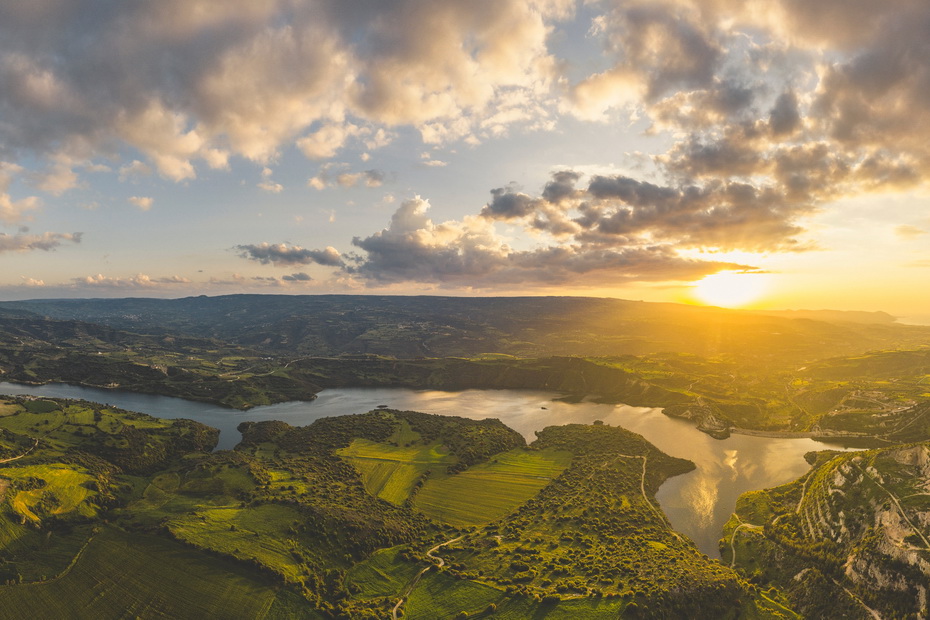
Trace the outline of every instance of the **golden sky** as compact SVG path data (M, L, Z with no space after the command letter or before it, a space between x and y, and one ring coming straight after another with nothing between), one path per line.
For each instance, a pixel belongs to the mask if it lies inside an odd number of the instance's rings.
M597 1L455 0L165 0L155 3L36 0L0 5L0 297L179 296L244 292L314 293L561 294L792 308L882 309L907 318L930 314L925 286L930 274L930 205L925 178L930 158L930 5L924 0L855 3L848 0L633 0Z

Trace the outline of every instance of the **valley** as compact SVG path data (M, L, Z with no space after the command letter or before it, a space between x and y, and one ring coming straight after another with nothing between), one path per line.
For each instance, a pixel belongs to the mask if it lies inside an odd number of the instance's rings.
M322 418L305 428L272 421L242 424L243 442L233 451L208 452L216 438L192 422L163 420L79 401L6 400L15 411L0 420L7 433L37 435L39 449L2 473L10 483L3 506L5 588L0 588L3 608L21 617L60 597L81 601L73 592L92 565L106 585L104 597L75 606L77 617L95 617L128 598L138 610L154 603L152 586L135 593L118 568L130 543L135 554L168 555L181 564L179 576L202 566L206 576L165 585L171 596L158 602L159 612L186 618L189 597L209 606L213 588L246 580L245 592L260 588L265 616L246 606L241 617L274 617L279 605L353 617L380 617L404 598L406 617L444 617L452 603L473 614L494 605L498 616L519 618L533 609L547 617L575 617L644 607L662 615L677 610L782 608L780 603L758 597L732 572L698 552L690 542L673 531L655 504L654 491L666 477L692 470L692 463L664 455L636 434L600 423L549 427L527 448L522 436L500 423L379 408L367 414ZM164 442L164 450L125 440L141 433ZM442 571L426 571L408 594L406 580L442 559ZM469 505L453 502L465 488L472 495ZM375 565L382 581L370 584ZM389 468L367 466L374 458Z
M332 297L287 299L235 297L177 300L58 301L0 303L0 376L15 394L0 402L0 601L0 617L26 617L71 601L74 617L108 617L121 605L141 617L173 617L498 618L767 618L828 617L822 601L834 600L849 617L925 613L928 527L923 477L930 430L930 330L867 314L760 315L714 309L579 298L452 299ZM233 586L249 601L228 610L220 601ZM96 598L81 598L90 578L101 583ZM172 579L157 583L144 575L171 569ZM118 408L147 407L150 398L156 417ZM131 578L116 568L137 565Z
M922 404L930 400L930 328L895 324L886 314L812 313L792 318L719 309L589 298L445 298L342 296L295 297L233 296L218 298L36 301L0 303L0 378L25 383L59 382L173 396L241 409L281 402L311 399L323 389L345 387L407 387L417 389L532 389L564 392L572 398L664 408L667 414L691 419L710 435L724 437L731 432L806 433L815 437L873 438L886 443L930 438L930 421ZM410 348L428 341L427 349Z

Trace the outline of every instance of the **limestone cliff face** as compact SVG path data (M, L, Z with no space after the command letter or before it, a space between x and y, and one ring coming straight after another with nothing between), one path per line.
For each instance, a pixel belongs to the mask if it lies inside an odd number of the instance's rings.
M928 585L930 581L930 478L930 445L918 444L839 456L824 464L813 473L797 513L800 519L801 533L810 544L827 539L837 544L837 554L845 558L841 573L864 599L878 601L873 606L882 607L881 602L893 601L888 611L905 608L921 617L927 617Z
M763 527L739 534L753 543L740 548L735 563L749 576L781 588L797 611L806 617L930 618L930 442L856 452L822 452L810 456L814 464L809 474L791 484L742 497L733 522Z

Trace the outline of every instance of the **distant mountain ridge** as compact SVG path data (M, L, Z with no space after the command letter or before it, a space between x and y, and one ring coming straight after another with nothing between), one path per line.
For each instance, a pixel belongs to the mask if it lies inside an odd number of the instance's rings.
M817 310L805 310L760 311L753 311L754 313L769 316L775 316L789 318L809 319L828 322L845 322L869 324L891 324L897 322L897 317L883 311L842 311L825 309Z
M0 312L30 312L50 319L87 322L136 333L215 339L276 354L326 355L371 354L403 358L464 356L497 353L526 357L561 355L645 355L671 351L711 357L721 355L744 359L780 360L792 363L882 349L907 348L927 341L930 328L897 324L889 314L822 311L774 314L685 305L583 297L458 297L355 295L290 296L286 295L233 295L214 297L199 296L172 300L137 298L113 299L38 300L0 303Z

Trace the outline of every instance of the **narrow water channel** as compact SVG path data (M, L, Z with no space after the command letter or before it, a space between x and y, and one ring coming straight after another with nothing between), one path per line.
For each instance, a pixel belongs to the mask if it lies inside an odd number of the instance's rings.
M809 468L803 457L808 451L836 448L810 439L769 438L737 435L718 441L697 430L692 423L663 415L660 409L591 403L568 403L552 400L559 396L550 392L514 390L420 391L401 388L352 388L325 390L313 401L284 403L241 411L175 398L57 384L29 386L0 382L0 394L28 394L95 401L164 418L190 418L220 429L219 449L231 449L241 438L236 428L241 421L281 420L293 425L306 425L321 417L370 411L378 405L476 419L496 417L525 436L529 443L535 438L534 432L547 426L570 423L589 423L598 420L637 432L666 453L695 462L697 470L669 480L661 486L656 497L675 529L694 540L701 552L719 559L718 541L740 493L784 484L804 474Z

